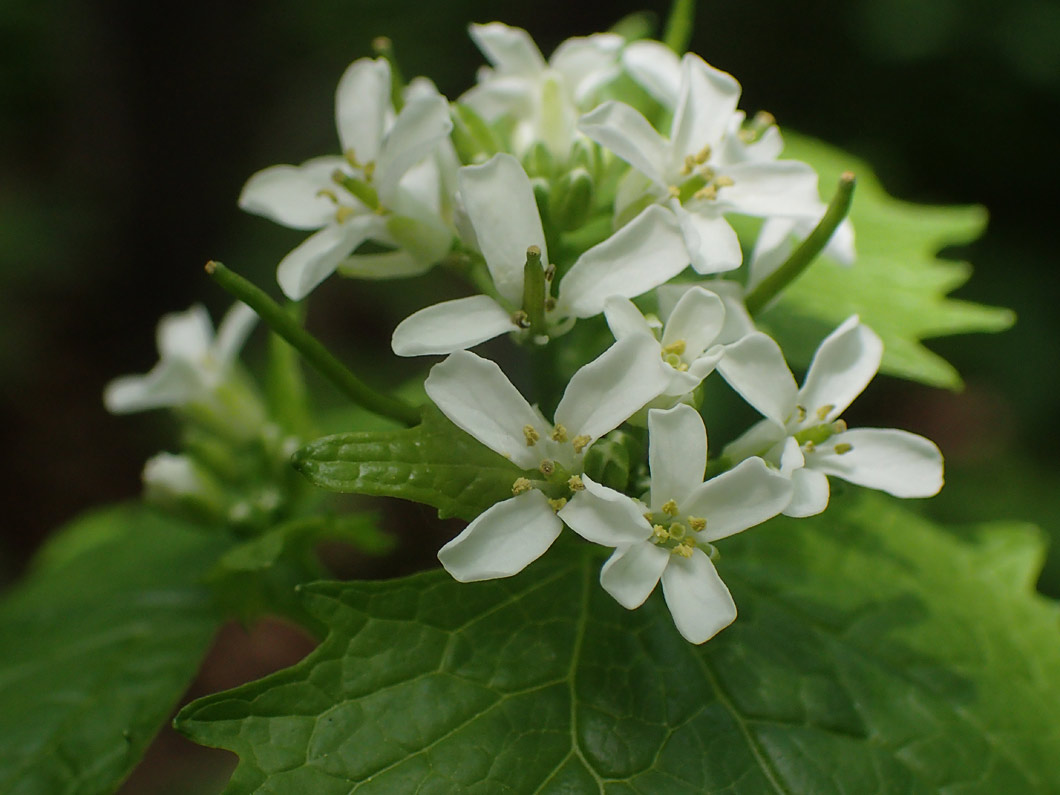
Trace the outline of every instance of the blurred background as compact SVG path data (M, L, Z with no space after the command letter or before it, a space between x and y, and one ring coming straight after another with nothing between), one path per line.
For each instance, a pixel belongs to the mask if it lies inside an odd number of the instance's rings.
M326 0L163 3L2 0L0 4L0 386L0 486L8 517L0 534L0 585L18 575L45 534L88 506L137 496L143 460L171 443L173 429L163 416L110 417L101 407L100 390L114 375L145 371L155 363L154 330L159 315L203 301L217 318L229 301L201 272L206 259L219 258L275 292L275 263L304 236L239 211L235 202L245 178L262 167L337 151L332 96L341 71L382 33L392 38L405 75L427 74L452 99L471 85L481 57L466 35L466 23L497 19L497 5L480 0ZM986 205L992 218L983 239L947 254L974 263L975 274L956 296L1017 310L1018 326L1004 334L950 338L929 344L961 370L967 387L955 394L881 378L858 403L857 423L905 427L936 439L947 456L947 488L921 510L952 524L1011 518L1031 520L1060 538L1060 495L1055 448L1060 435L1060 280L1055 276L1056 186L1060 184L1055 123L1060 117L1060 4L1046 0L819 0L806 2L716 0L700 3L691 49L742 81L745 110L769 109L784 126L823 138L871 162L891 194L915 202ZM312 328L328 341L359 340L351 362L389 361L389 332L400 318L426 302L413 290L391 300L376 285L333 281L313 298ZM669 3L616 0L606 8L557 0L510 0L501 20L528 29L547 55L563 38L604 29L625 14L646 9L664 18ZM224 670L198 685L206 693L285 663L267 644L249 670ZM1052 555L1038 588L1060 597L1060 560ZM161 779L140 778L127 791L163 792ZM255 654L245 638L221 657Z

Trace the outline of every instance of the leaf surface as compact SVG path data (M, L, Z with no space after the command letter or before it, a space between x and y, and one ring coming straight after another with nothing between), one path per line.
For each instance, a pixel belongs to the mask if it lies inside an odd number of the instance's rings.
M459 585L439 571L388 582L318 583L304 589L307 609L331 629L326 642L298 665L257 682L193 702L178 717L178 727L203 744L234 750L241 758L228 793L465 793L937 793L1056 792L1059 788L1060 610L1031 592L1042 555L1041 537L1030 527L1010 524L984 526L960 538L873 494L836 498L826 517L800 521L782 518L722 542L719 568L742 612L736 623L704 646L692 646L679 637L658 591L638 611L626 612L597 583L599 559L586 544L562 544L514 579Z
M192 678L221 620L206 588L197 582L222 550L224 539L139 506L123 506L103 510L74 521L39 554L34 571L0 603L0 793L99 793L112 791L134 766Z
M454 425L432 406L424 409L424 421L413 428L387 431L345 433L321 438L302 448L294 457L294 466L315 485L335 491L404 498L434 506L443 518L455 516L469 520L497 502L511 497L512 483L523 473L520 469Z
M968 244L980 235L986 225L986 211L979 206L947 207L907 203L889 196L866 164L840 150L806 137L786 132L784 157L807 161L819 171L821 188L828 193L837 183L841 172L853 170L858 180L851 215L856 237L857 259L852 266L842 266L823 256L784 291L776 303L760 315L762 324L773 331L793 364L807 365L818 343L851 314L857 314L884 339L885 349L881 372L935 386L960 388L961 377L947 361L924 346L921 340L953 334L1003 331L1012 325L1016 316L1009 310L948 298L947 294L964 284L972 273L967 263L938 259L938 252L945 246Z

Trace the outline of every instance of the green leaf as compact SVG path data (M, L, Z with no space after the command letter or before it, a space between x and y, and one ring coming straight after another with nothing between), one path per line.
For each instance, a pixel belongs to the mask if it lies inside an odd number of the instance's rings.
M819 171L822 189L830 192L844 170L854 171L858 179L851 215L856 237L857 261L848 268L822 257L784 291L780 299L760 317L762 324L773 331L792 362L807 365L818 343L841 322L856 312L886 343L881 372L935 386L960 388L960 376L948 362L922 345L922 339L971 332L997 332L1009 328L1016 319L1012 311L945 297L968 279L972 271L967 263L939 260L936 255L943 246L969 243L980 235L986 224L986 211L979 206L943 207L905 203L887 195L868 165L837 149L812 139L787 133L784 156L809 162Z
M307 608L332 630L326 641L301 663L262 680L196 701L179 714L177 727L199 742L236 751L241 760L227 791L284 793L499 792L715 793L811 792L980 793L1060 792L1060 638L1057 606L1032 593L1033 576L1042 559L1042 539L1032 528L1012 524L983 526L964 538L942 530L884 498L866 494L834 499L827 515L808 520L779 519L723 542L719 567L742 613L735 624L699 648L680 639L658 591L636 612L622 610L597 584L599 560L586 545L562 545L515 578L461 586L440 570L390 582L312 584L304 590Z
M135 765L194 675L221 620L206 589L197 582L222 549L225 540L137 505L106 509L72 522L41 554L32 573L0 602L0 791L7 793L96 793L112 791Z
M327 573L316 554L316 546L323 541L337 541L351 545L364 554L379 555L391 551L395 540L378 529L379 516L371 513L354 514L304 517L279 524L261 535L234 546L223 554L209 573L207 580L228 612L238 616L245 622L269 612L287 615L310 629L321 629L314 618L304 613L295 588L301 583L323 578Z
M335 491L404 498L436 507L443 518L454 516L470 520L495 503L511 497L512 483L523 473L520 469L455 426L433 407L426 407L422 424L409 429L378 432L354 432L325 437L309 444L296 453L293 460L294 466L315 485Z

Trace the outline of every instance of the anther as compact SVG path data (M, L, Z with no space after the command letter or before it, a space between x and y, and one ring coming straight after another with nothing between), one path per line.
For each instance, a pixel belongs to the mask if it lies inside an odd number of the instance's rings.
M659 541L665 541L670 538L669 531L663 526L659 524L655 524L653 527L653 536Z
M834 433L840 433L845 432L848 428L847 424L843 419L838 419L832 423L832 429Z
M827 404L822 406L816 411L816 415L818 419L823 420L835 409L835 404Z
M331 190L326 188L322 188L316 192L315 197L321 197L326 198L333 202L334 204L338 205L339 201L337 195Z
M837 443L834 448L835 453L842 455L849 452L853 449L851 444L847 443Z
M530 425L526 425L523 429L524 436L527 446L534 446L540 438L540 435L534 427Z
M801 423L801 422L805 421L807 414L806 408L801 405L796 405L797 421Z
M568 439L567 429L561 424L556 424L550 436L553 441L560 442L566 442Z
M532 489L532 484L530 480L521 476L514 481L511 489L513 496L517 496Z
M713 181L713 183L717 188L733 186L735 184L733 179L730 176L722 175L717 177Z
M513 323L521 329L529 329L531 324L530 322L529 315L525 311L520 309L513 313L511 318Z
M336 221L341 224L345 222L349 217L356 215L356 211L351 207L343 205L339 205L336 209L335 214Z
M700 189L693 194L693 197L697 199L709 200L713 200L717 198L717 188L712 184Z
M663 352L681 355L685 353L686 347L686 340L680 339L662 347Z
M573 492L581 491L585 490L585 485L579 475L572 475L567 482L568 488Z
M689 526L694 532L700 532L705 529L707 522L706 518L694 517L691 516L687 517Z
M549 506L553 509L554 512L558 512L560 510L567 504L567 498L559 498L557 499L549 499L548 502Z
M706 145L696 154L694 159L697 164L703 164L710 158L712 151L711 145Z
M591 442L591 437L587 435L577 435L572 441L572 445L575 453L577 454L581 453L586 446Z
M673 548L673 554L686 558L691 558L695 549L690 543L682 543Z
M362 168L356 156L353 148L349 148L344 151L343 155L346 161L354 168Z
M691 174L697 164L696 156L690 154L685 156L681 172L682 175L687 175Z
M549 263L545 269L544 273L546 281L550 282L554 279L556 271L556 267L554 263Z
M670 198L680 198L680 188L675 185L671 185L668 189L668 194Z
M674 499L669 499L661 508L661 512L671 517L675 516L680 512Z

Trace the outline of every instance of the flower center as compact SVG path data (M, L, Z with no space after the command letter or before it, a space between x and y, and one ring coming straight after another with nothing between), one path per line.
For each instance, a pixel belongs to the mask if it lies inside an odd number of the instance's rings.
M814 413L816 418L822 422L805 427L792 435L803 450L808 453L819 452L820 446L825 444L834 436L847 430L847 425L844 420L838 419L828 422L823 422L836 407L831 404L827 404L818 408ZM797 425L807 422L808 413L805 407L797 405L794 419ZM833 452L840 455L850 452L854 448L849 443L841 442L833 446Z
M706 528L706 518L683 515L674 499L665 502L657 513L648 512L644 514L646 520L652 525L653 533L652 542L656 545L668 549L672 554L687 558L691 557L695 549L701 548L713 559L717 552L711 543L698 540L697 535Z

